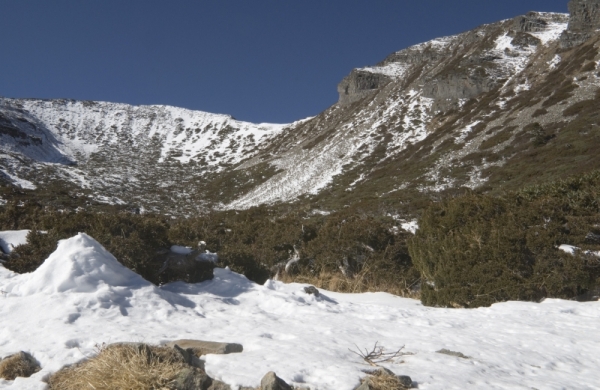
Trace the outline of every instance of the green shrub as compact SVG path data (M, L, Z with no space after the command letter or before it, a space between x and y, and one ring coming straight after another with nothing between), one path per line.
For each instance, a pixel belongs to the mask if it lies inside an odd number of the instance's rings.
M580 253L573 256L557 249L558 245L566 243L597 250L598 246L586 244L585 236L600 220L600 173L595 173L566 181L558 182L496 197L471 193L433 205L423 213L418 232L409 242L409 251L415 266L421 273L423 280L421 297L424 304L435 306L478 307L508 300L537 300L546 297L571 299L596 286L600 281L600 263L597 258Z
M157 263L156 256L158 251L170 245L167 237L168 225L163 219L152 216L143 216L124 213L117 214L77 213L65 213L49 212L37 218L36 224L28 236L28 243L16 248L5 267L19 273L32 272L55 250L58 240L69 238L80 232L85 232L93 237L118 259L123 265L131 269L153 283L158 284L158 271L161 265ZM39 233L45 229L48 233Z

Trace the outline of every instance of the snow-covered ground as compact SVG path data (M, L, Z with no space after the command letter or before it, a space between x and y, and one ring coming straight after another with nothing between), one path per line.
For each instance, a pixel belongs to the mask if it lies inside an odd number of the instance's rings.
M355 387L367 366L349 349L372 348L377 341L391 352L405 345L404 351L412 353L386 366L396 373L409 376L423 389L597 389L600 382L599 358L600 338L600 302L581 303L559 300L547 300L542 303L510 302L473 310L423 307L419 302L382 293L346 294L323 291L320 297L304 294L303 285L269 281L261 287L226 269L216 269L214 280L198 284L176 283L157 288L120 264L90 236L80 234L68 240L61 241L57 249L38 270L30 274L18 275L0 267L0 357L21 350L30 352L42 364L42 370L30 378L11 381L0 380L0 389L45 389L44 378L61 367L92 355L96 344L129 341L156 343L183 338L243 343L244 353L206 356L206 369L210 375L232 385L258 385L262 376L271 369L287 381L314 389L349 390ZM465 354L468 359L435 353L443 348Z
M6 253L10 253L14 247L27 243L27 236L30 231L28 230L19 230L15 231L0 231L0 250Z

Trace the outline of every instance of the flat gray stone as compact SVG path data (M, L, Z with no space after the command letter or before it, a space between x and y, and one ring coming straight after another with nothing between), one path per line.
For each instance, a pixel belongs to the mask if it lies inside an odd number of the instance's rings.
M176 345L185 350L191 349L196 356L199 356L209 354L221 354L240 353L244 350L242 344L230 343L214 342L198 340L184 339L166 342L164 345L172 347Z
M441 349L441 350L435 352L437 353L453 356L465 359L469 359L470 357L463 354L464 353L458 352L457 352L445 349Z

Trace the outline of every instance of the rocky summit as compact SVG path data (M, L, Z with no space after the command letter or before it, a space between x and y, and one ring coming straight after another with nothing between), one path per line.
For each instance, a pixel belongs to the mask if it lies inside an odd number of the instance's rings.
M408 204L424 197L433 197L465 187L492 193L589 171L599 166L600 120L596 109L600 101L600 0L570 0L568 14L533 12L480 27L454 36L442 37L395 52L376 65L352 70L338 85L339 101L316 116L285 125L244 123L231 117L162 106L133 106L112 103L60 100L0 99L0 179L6 186L44 192L59 187L72 199L77 198L85 205L108 203L180 216L211 208L243 209L262 204L311 201L321 209L333 209L370 197L403 199Z

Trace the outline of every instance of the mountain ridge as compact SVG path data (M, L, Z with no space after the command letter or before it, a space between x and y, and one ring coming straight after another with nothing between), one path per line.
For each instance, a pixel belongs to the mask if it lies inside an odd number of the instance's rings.
M599 0L572 0L569 4L570 15L535 12L475 28L467 32L426 42L395 52L374 66L355 69L338 84L339 101L318 115L286 125L250 124L225 116L162 106L128 106L115 103L0 99L0 152L0 170L8 181L32 188L58 178L88 192L87 196L103 202L138 205L147 210L183 215L211 208L240 209L266 204L308 202L320 208L335 208L367 198L405 198L406 202L464 188L498 191L518 186L529 179L561 178L569 172L583 172L599 165L591 150L597 142L597 121L593 111L600 82L598 47L600 21ZM545 166L554 159L565 167L561 170ZM34 152L47 158L35 163ZM42 144L50 146L45 155L39 150ZM571 144L569 153L562 146Z

